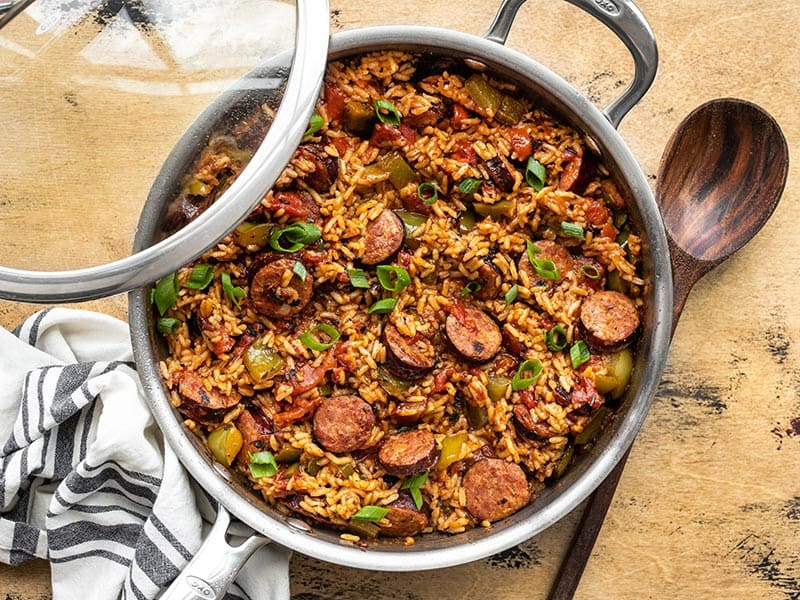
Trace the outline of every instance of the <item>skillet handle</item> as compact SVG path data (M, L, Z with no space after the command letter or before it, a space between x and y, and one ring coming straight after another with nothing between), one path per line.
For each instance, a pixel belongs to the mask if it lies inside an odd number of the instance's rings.
M604 115L617 129L623 117L640 101L655 79L658 65L658 53L654 34L642 13L631 0L566 0L570 3L582 9L599 20L613 31L621 40L629 50L634 60L634 77L629 86L603 110ZM525 0L503 0L493 21L484 36L488 40L503 44L505 43L516 13Z
M159 600L221 600L225 597L226 591L233 582L240 570L255 552L270 542L267 538L255 534L244 540L239 546L231 546L226 539L230 516L226 509L219 504L216 519L208 535L193 558L165 592L160 596ZM259 566L259 582L260 598L271 600L289 600L289 551L274 546L265 563Z

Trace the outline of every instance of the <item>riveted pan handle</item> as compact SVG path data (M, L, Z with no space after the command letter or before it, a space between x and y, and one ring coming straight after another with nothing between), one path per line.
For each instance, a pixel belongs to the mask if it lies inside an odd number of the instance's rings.
M216 520L202 545L194 557L164 593L160 596L159 600L221 600L226 596L226 592L240 570L255 552L271 542L267 538L254 534L237 546L230 545L226 538L230 519L229 512L219 504ZM265 600L289 600L289 562L290 552L281 548L275 547L268 557L268 561L259 566L267 571L261 571L261 597Z
M598 19L615 33L627 47L634 60L634 78L628 87L602 111L616 129L623 118L644 95L650 87L656 75L658 63L658 53L654 35L644 16L634 3L628 0L566 0ZM489 40L504 44L518 10L525 0L504 0L484 37Z

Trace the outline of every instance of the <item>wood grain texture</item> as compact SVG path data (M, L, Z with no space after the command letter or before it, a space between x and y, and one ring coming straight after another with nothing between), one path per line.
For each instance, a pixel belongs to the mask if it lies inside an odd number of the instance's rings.
M800 312L797 307L800 248L796 223L800 222L800 169L792 162L784 196L773 217L751 243L699 282L686 303L657 399L636 442L575 597L579 600L629 600L675 598L796 599L800 578L800 356ZM771 113L784 130L793 156L800 147L800 63L797 58L800 15L795 1L717 3L688 0L638 1L657 36L662 63L652 90L624 120L620 132L653 183L662 153L675 126L696 107L711 98L733 96L753 101ZM580 516L576 512L536 538L502 555L460 567L423 573L381 574L336 567L297 555L292 562L292 583L295 599L361 598L427 600L473 596L503 600L544 599ZM133 127L114 126L116 149L94 151L92 160L76 161L86 172L81 176L109 197L122 186L129 193L106 207L87 203L65 211L64 252L85 265L130 247L136 210L157 166L175 137L211 95L153 98L134 93L126 106L129 123L151 118L158 125L134 144L121 144ZM577 8L554 0L527 0L511 33L508 45L548 65L600 106L606 105L631 77L631 62L621 44ZM442 26L478 34L486 28L498 3L481 0L444 1L332 0L332 23L336 29L370 25L409 23ZM0 188L0 219L14 223L0 232L7 243L3 264L50 267L69 259L36 251L36 239L16 240L18 231L37 231L46 198L28 191L29 202L15 202L8 184ZM25 127L3 129L0 157L30 180L35 176L56 198L60 188L49 180L56 176L73 192L81 189L69 176L63 152L36 166L14 157L8 149L24 146ZM15 568L0 566L0 599L39 600L50 596L49 574L42 562ZM78 113L83 98L75 92L76 81L47 77L35 91L42 95L55 85L50 102L59 115ZM4 66L11 40L5 30L0 36L0 106L12 107ZM0 303L0 323L12 328L36 307ZM125 297L81 305L125 318ZM143 156L151 173L133 177L113 167ZM87 225L105 221L103 244L88 238ZM42 45L36 52L58 52L60 48ZM13 175L19 192L25 177ZM29 127L56 126L29 120ZM182 77L172 66L164 76Z

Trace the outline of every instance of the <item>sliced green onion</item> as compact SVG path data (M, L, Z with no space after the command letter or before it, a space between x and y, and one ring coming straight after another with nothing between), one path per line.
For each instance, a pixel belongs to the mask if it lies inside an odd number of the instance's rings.
M213 279L213 266L206 264L198 264L193 267L189 277L186 283L186 287L197 290L203 290L210 284Z
M427 481L429 473L425 472L410 477L403 482L400 489L408 489L416 506L417 510L422 509L423 501L420 489L425 483Z
M480 290L482 286L479 282L475 281L470 281L461 291L459 296L463 298Z
M278 473L278 467L274 455L269 451L261 451L256 453L248 453L250 463L248 465L253 478L271 477Z
M462 180L458 185L458 189L462 194L469 195L475 194L482 184L483 180L476 178L469 177Z
M546 334L545 339L547 347L552 351L562 351L568 344L567 333L564 327L560 325L556 325L549 330Z
M368 314L379 313L387 313L393 311L397 304L397 298L386 298L376 301L368 310Z
M392 292L400 292L411 283L411 277L405 268L389 265L379 265L376 269L376 273L381 286L385 289Z
M589 264L584 264L581 268L582 273L588 278L594 280L598 280L602 277L600 270L595 265Z
M367 279L365 271L361 269L356 268L347 270L348 278L349 276L350 284L355 288L363 288L368 289L370 286L369 282Z
M394 125L399 125L401 121L401 115L396 107L390 100L380 99L374 102L375 110L378 119L383 123Z
M535 254L541 251L532 241L526 239L526 243L528 258L537 275L545 279L554 280L560 279L560 275L556 266L553 260L536 258Z
M423 200L426 204L431 205L435 203L438 199L438 192L439 194L438 186L432 182L426 182L419 184L417 191L418 197Z
M534 384L543 370L541 363L536 359L530 359L523 362L519 367L516 373L512 379L511 386L514 391L519 391L527 388ZM528 378L523 376L527 373L531 374Z
M505 306L507 307L517 299L519 287L516 283L505 293Z
M369 521L375 523L379 522L388 514L389 510L388 508L372 505L365 505L355 514L350 519Z
M320 351L329 349L341 336L340 332L330 325L325 323L321 323L316 325L308 331L299 336L300 341L307 347L313 350ZM321 342L315 334L319 331L328 336L330 342Z
M295 261L292 270L300 279L304 283L308 274L307 270L304 265L301 261Z
M312 115L309 121L309 125L308 129L303 133L304 137L311 135L317 132L322 128L324 124L324 120L321 115L315 112Z
M583 226L579 224L563 221L561 223L561 230L563 235L570 237L581 239L585 239L585 235Z
M544 187L546 175L546 169L539 161L532 157L530 157L527 162L525 172L525 179L528 184L537 191L539 191Z
M237 308L239 308L239 299L240 299L246 296L246 292L240 287L232 285L230 273L224 272L221 275L221 281L224 292Z
M154 289L152 293L152 300L155 304L161 317L176 303L178 294L178 283L176 273L172 273L159 281Z
M590 353L587 344L582 340L578 340L570 347L570 356L573 369L575 369L590 360Z
M270 235L269 242L270 247L275 251L288 253L297 252L305 246L317 241L321 236L321 231L316 225L302 222L297 222L286 227L275 231Z
M165 318L159 318L157 322L157 328L158 332L168 334L172 334L176 333L182 323L178 319L172 318Z

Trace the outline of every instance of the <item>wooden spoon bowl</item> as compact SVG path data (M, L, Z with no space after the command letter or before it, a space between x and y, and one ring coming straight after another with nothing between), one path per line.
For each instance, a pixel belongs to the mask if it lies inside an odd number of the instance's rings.
M656 195L669 241L674 282L674 306L673 331L691 287L710 269L728 258L748 242L764 225L778 204L788 173L788 147L779 126L769 114L754 104L743 100L727 98L707 102L690 113L673 134L667 145L660 164Z

